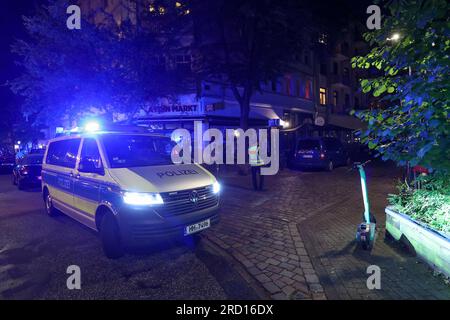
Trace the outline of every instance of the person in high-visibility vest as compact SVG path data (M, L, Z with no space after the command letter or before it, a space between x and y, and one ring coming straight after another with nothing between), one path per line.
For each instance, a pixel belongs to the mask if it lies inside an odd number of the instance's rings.
M248 150L249 158L249 163L251 167L252 179L252 183L255 190L261 190L263 189L264 181L264 177L261 173L261 168L264 164L264 161L260 158L259 153L259 146L256 144L250 146Z

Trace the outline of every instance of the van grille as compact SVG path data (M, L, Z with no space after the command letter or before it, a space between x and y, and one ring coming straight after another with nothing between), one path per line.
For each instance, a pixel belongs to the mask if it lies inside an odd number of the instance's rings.
M156 209L159 214L163 216L172 216L184 214L205 209L216 206L218 203L219 199L218 195L213 193L213 188L211 184L210 186L173 192L160 193L164 201L164 205ZM195 202L191 201L192 194L196 194L197 201Z

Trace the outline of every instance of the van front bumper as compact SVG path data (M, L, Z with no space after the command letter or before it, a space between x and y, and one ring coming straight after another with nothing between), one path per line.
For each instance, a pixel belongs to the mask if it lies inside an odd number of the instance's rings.
M156 211L150 208L123 207L117 214L117 218L122 239L125 245L132 246L148 245L157 242L178 238L183 238L186 226L187 226L210 219L210 227L216 224L220 221L219 212L219 204L212 207L183 214L164 217L160 216Z

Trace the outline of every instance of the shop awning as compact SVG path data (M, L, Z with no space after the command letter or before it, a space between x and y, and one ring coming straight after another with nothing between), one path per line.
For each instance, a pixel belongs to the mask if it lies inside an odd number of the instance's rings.
M256 106L252 105L250 109L250 115L249 113L250 118L263 119L268 119L266 120L273 119L279 119L280 117L271 107L261 106Z
M367 125L356 117L344 115L340 115L330 114L328 121L329 124L332 125L339 127L353 130L364 129L368 126Z

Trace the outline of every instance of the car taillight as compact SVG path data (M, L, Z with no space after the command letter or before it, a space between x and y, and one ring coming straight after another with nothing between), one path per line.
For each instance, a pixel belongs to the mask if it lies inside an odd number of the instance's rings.
M325 154L323 153L321 153L320 156L321 159L324 159L325 158Z
M21 167L20 172L22 175L27 175L28 173L28 167Z

